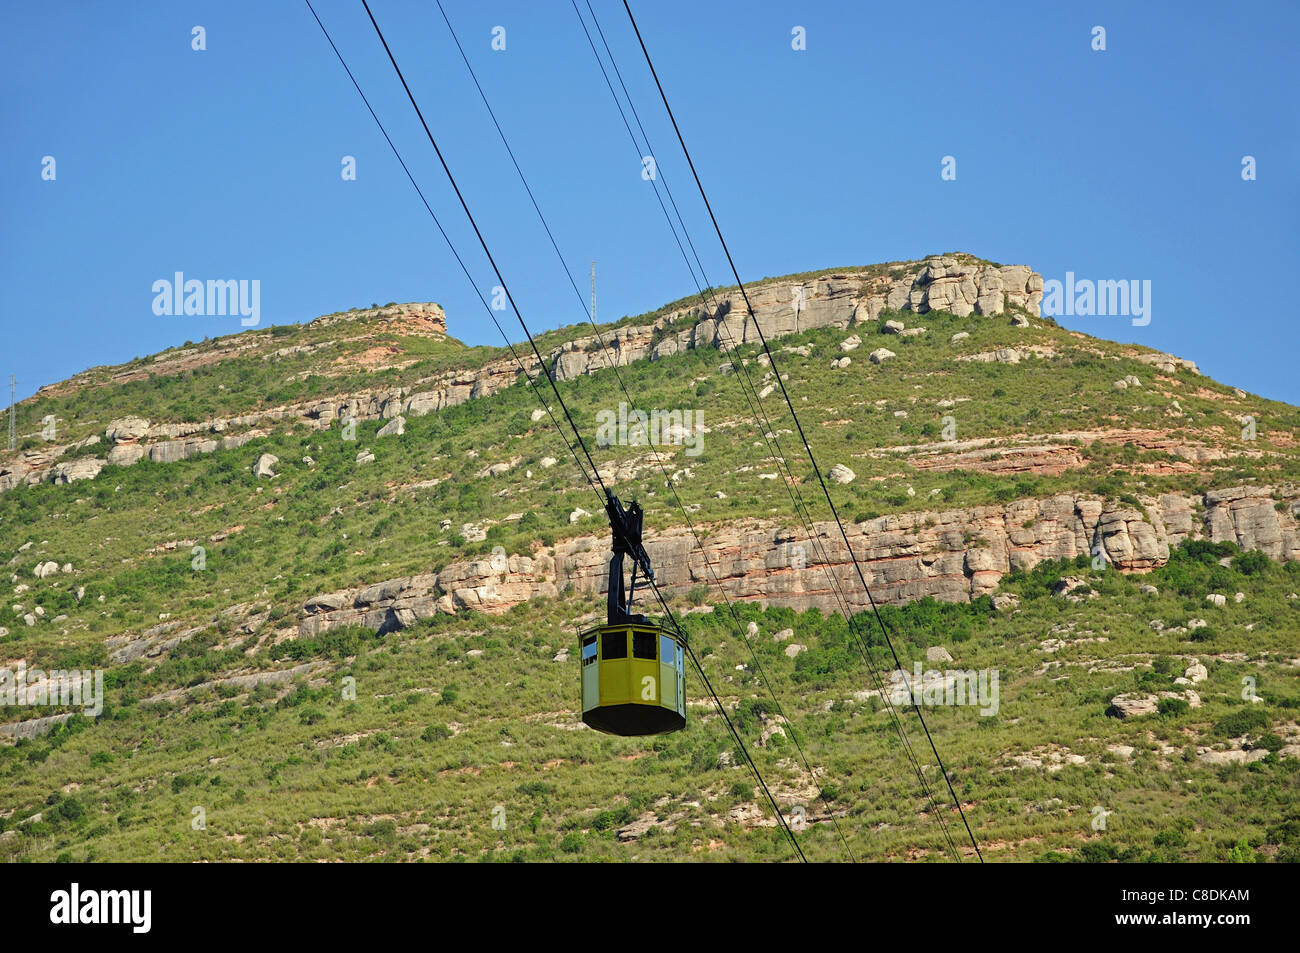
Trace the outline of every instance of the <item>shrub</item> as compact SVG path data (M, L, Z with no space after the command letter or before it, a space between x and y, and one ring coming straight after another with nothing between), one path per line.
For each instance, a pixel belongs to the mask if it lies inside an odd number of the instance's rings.
M1158 708L1159 714L1163 716L1173 717L1177 717L1187 713L1190 709L1190 705L1185 699L1177 698L1164 698L1159 701Z
M447 739L451 737L452 733L447 726L440 724L428 725L422 734L422 739L427 742L433 742Z
M583 845L583 838L578 832L569 832L562 840L560 844L560 850L566 853L576 853L582 849Z
M1189 844L1186 835L1182 830L1174 830L1162 831L1156 834L1153 841L1154 846L1158 847L1173 848L1184 848Z
M363 832L385 846L389 846L396 842L397 831L395 822L391 819L382 819L369 824Z
M1269 727L1269 717L1265 711L1253 707L1239 710L1226 715L1217 722L1214 727L1216 734L1225 737L1236 737L1248 734L1255 730Z
M1228 863L1252 863L1256 862L1256 854L1246 839L1242 838L1229 850L1226 858Z
M1256 743L1256 746L1263 748L1271 752L1278 752L1285 744L1284 740L1276 734L1270 731L1262 735Z
M1267 568L1271 561L1265 554L1259 551L1249 551L1235 558L1232 563L1232 568L1244 575L1251 576L1261 575Z
M624 825L632 819L628 807L601 811L596 814L591 823L593 829L601 831L607 830Z

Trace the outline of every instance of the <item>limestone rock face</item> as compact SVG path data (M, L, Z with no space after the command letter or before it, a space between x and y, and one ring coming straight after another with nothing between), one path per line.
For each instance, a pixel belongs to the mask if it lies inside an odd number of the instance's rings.
M1117 695L1112 699L1110 713L1122 719L1138 717L1155 714L1158 710L1159 698L1155 695L1148 695L1133 693Z
M107 461L110 465L119 466L128 466L134 464L147 455L147 448L135 444L120 444L112 448L108 454Z
M0 725L0 735L5 735L16 740L30 740L46 734L56 726L65 722L73 716L74 712L48 716Z
M53 470L53 482L60 484L68 484L79 480L94 479L106 464L105 460L93 457L85 457L70 461L57 463Z
M452 614L467 609L492 613L504 612L512 606L538 595L554 597L559 593L554 582L554 562L549 556L510 555L453 564L439 573L395 578L359 588L314 596L304 604L304 616L298 628L302 635L318 634L340 626L356 624L363 625L383 633L403 628L439 613Z
M148 436L150 428L150 420L135 416L128 416L112 420L106 430L106 438L119 444L134 443Z
M583 375L587 373L589 365L588 356L584 351L576 350L562 352L556 357L553 371L555 380L559 381L570 380Z
M1171 494L1144 503L1151 522L1139 510L1067 493L1044 499L1024 499L1001 505L896 514L844 525L877 602L898 605L931 596L940 601L968 601L983 594L995 594L995 609L1010 612L1019 602L1014 596L996 593L1001 578L1014 569L1029 571L1041 561L1090 555L1099 543L1111 570L1139 574L1165 561L1175 532L1204 539L1213 510L1207 510L1206 525L1179 523L1200 500ZM811 547L803 530L762 519L724 526L706 538L708 559L731 599L760 599L774 605L832 610L838 605L821 563L805 556L824 547L834 576L852 577L852 560L835 522L813 522L817 546ZM507 574L483 560L449 565L438 578L438 611L503 611L519 601L568 587L598 597L607 583L608 535L596 532L538 549L524 571L511 555ZM646 538L645 545L655 567L657 581L666 596L687 594L691 588L709 581L693 537L686 528L674 528ZM329 601L320 596L304 607L307 617L334 610L360 611L354 603L358 590ZM1300 484L1281 487L1251 487L1251 497L1231 495L1235 500L1272 499L1275 492L1300 503ZM1300 540L1293 528L1283 535L1283 558L1300 560ZM1083 578L1063 590L1063 598L1086 599L1091 588ZM868 608L867 598L858 586L845 590L852 611ZM575 524L590 515L577 509L570 518ZM485 588L493 571L496 598ZM367 612L375 609L366 596Z
M219 443L215 440L186 439L182 440L169 440L151 444L148 448L148 455L151 461L161 463L170 463L186 459L200 453L211 453L218 449Z
M1143 363L1150 364L1166 374L1175 374L1181 369L1186 369L1195 374L1200 375L1200 370L1194 362L1180 358L1170 354L1157 352L1158 353L1144 353L1135 355L1135 359Z
M1216 542L1233 541L1244 549L1256 549L1275 559L1294 559L1296 550L1300 547L1294 518L1288 518L1278 511L1272 498L1257 487L1239 486L1205 493L1204 501L1206 510L1205 521L1210 539Z

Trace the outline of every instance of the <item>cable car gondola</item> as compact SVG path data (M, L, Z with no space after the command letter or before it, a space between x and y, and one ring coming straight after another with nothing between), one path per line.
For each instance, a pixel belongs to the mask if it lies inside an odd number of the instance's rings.
M607 623L580 634L580 646L583 721L593 729L620 736L655 735L683 729L686 719L684 680L685 642L682 634L631 612L638 571L651 581L654 577L649 558L641 542L643 511L634 500L625 511L619 499L607 490L606 510L613 535L613 553L609 565L607 609ZM625 555L633 561L629 586L624 589L623 562Z

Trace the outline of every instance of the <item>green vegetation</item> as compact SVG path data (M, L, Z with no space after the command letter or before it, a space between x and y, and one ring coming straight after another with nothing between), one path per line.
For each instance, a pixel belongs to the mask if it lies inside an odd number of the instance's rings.
M790 859L760 792L693 672L689 729L668 737L621 740L577 728L575 632L603 606L569 591L494 615L441 616L383 636L361 626L300 633L301 608L309 597L505 552L525 555L604 530L599 507L528 387L518 386L407 422L404 436L376 437L380 421L361 422L356 438L267 418L247 445L174 463L108 467L93 481L0 492L3 555L19 578L0 606L4 658L43 668L105 668L106 705L97 718L76 714L41 737L0 745L0 857L7 860L396 859ZM990 600L880 607L902 665L1000 672L997 714L962 705L925 711L988 859L1102 861L1300 860L1295 660L1300 567L1225 544L1190 541L1150 574L1128 577L1079 557L1004 576L1000 591L1020 596L1019 609L995 611ZM1078 337L1045 320L1015 331L998 319L905 315L928 334L881 342L872 325L783 336L773 347L819 461L851 465L857 479L831 488L840 513L859 522L1066 494L1098 496L1143 515L1160 494L1300 479L1300 412L1183 372L1158 375L1127 346ZM875 619L736 603L740 626L702 583L676 599L702 664L782 805L805 804L810 824L799 836L812 859L843 859L839 835L822 814L828 801L859 858L941 860L950 807L926 805L867 662L883 677L896 663ZM401 386L415 391L506 353L356 321L268 328L89 373L22 406L23 426L55 413L63 440L101 435L109 419L134 414L173 423ZM641 408L700 410L708 430L699 457L669 446L664 465L701 536L731 524L796 525L778 468L724 355L706 348L619 369ZM676 499L644 447L591 448L657 531L682 525ZM610 373L561 383L584 432L626 398ZM775 396L764 403L807 502L814 479ZM985 442L981 465L930 466L950 415L959 441ZM1008 447L1037 434L1072 458L1059 468L1016 466ZM1160 695L1157 714L1121 720L1106 714L1115 695L1132 691ZM1045 349L1015 365L954 359L1015 344ZM1052 593L1065 576L1084 577L1094 595L1073 603ZM772 380L753 346L736 351L760 388ZM849 332L865 338L848 369L829 367ZM1181 681L1193 657L1209 671L1190 702ZM255 480L249 468L262 452L279 457L275 480ZM1235 416L1250 411L1260 423L1257 441L1237 441ZM913 747L927 750L914 713L899 709ZM127 661L117 653L148 631L151 650ZM43 558L75 567L39 580L31 570ZM691 303L684 301L606 327L643 323ZM884 343L899 355L877 367L864 354ZM0 708L0 724L34 717L31 708ZM926 664L926 648L942 645L956 661ZM790 742L797 737L818 773L809 777ZM545 335L544 348L584 332L574 327ZM1180 443L1214 448L1192 466ZM1105 831L1091 828L1095 806L1112 813ZM976 532L956 530L968 551L983 545ZM1129 373L1144 385L1119 391L1110 384ZM512 464L500 477L477 475L495 462ZM23 616L38 604L46 614L30 627ZM1205 603L1208 592L1228 593L1226 606ZM361 360L380 349L383 370ZM1033 530L1021 512L1007 526ZM106 456L104 441L81 452Z

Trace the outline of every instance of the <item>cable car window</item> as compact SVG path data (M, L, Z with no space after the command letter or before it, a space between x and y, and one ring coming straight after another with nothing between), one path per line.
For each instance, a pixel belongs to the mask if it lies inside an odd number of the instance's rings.
M654 633L633 632L633 658L652 660L656 658L656 639Z
M583 641L581 654L583 666L593 664L597 658L597 638L593 635Z
M663 663L672 665L674 661L675 643L673 639L666 635L660 635L660 658Z
M620 630L603 633L601 643L601 658L606 660L627 658L627 634L625 630Z

